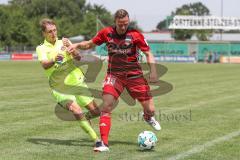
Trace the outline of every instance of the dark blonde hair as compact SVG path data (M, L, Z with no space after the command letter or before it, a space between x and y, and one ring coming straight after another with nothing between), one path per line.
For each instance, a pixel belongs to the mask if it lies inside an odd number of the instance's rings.
M126 16L129 17L129 15L127 11L123 9L120 9L116 11L114 15L114 22L116 19L120 19L126 17Z
M41 20L39 24L40 26L42 31L44 32L46 29L46 25L50 24L51 25L55 25L56 27L56 23L52 20L47 18L45 18Z

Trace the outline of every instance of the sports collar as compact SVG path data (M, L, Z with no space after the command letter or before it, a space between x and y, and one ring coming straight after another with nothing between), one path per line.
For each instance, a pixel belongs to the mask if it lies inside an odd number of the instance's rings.
M44 41L44 45L49 46L54 46L58 40L57 38L54 45L49 42L45 39Z

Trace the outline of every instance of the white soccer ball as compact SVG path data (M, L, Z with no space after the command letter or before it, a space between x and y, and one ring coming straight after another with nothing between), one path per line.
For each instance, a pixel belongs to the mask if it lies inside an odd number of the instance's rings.
M153 149L156 144L157 140L158 141L156 136L153 132L149 131L145 131L141 132L138 136L138 144L141 150L149 150Z

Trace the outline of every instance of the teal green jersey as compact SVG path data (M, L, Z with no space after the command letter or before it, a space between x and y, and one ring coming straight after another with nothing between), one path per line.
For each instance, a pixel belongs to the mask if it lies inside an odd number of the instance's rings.
M54 60L55 58L58 54L62 54L64 58L63 59L61 63L56 63L51 67L45 70L47 76L49 80L51 79L51 75L59 69L60 71L62 66L64 73L65 71L64 67L71 67L71 71L65 75L67 76L65 77L64 78L64 82L59 82L64 84L65 85L69 85L73 86L86 88L87 90L84 91L84 94L79 95L77 94L73 94L69 93L59 92L54 89L52 91L53 96L57 102L61 104L65 107L66 107L65 101L66 102L70 101L74 101L76 102L81 106L86 106L91 102L93 101L93 98L90 92L86 83L84 83L84 76L81 70L73 65L72 56L65 51L62 40L57 40L54 45L53 45L45 40L43 44L39 45L36 49L37 55L38 55L38 59L41 63L41 61L50 60ZM62 72L60 72L60 76L62 76Z
M38 59L40 62L46 60L54 60L55 58L58 54L62 54L64 58L63 59L61 63L67 62L65 61L71 62L72 56L68 53L65 50L65 46L64 48L62 40L56 40L55 44L54 45L45 40L44 39L44 43L40 45L36 48L37 56L38 54ZM81 70L79 70L81 69L76 67L76 68L67 75L65 79L64 83L70 85L77 85L83 81L84 80L84 76ZM50 77L55 70L59 69L60 66L61 68L61 64L55 63L53 66L45 70L47 77L50 78Z

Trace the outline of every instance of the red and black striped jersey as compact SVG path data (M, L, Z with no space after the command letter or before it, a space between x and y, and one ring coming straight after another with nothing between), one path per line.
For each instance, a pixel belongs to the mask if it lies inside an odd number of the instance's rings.
M150 49L142 34L138 31L134 29L128 29L124 35L119 35L116 30L115 27L106 27L97 33L97 34L92 40L94 44L99 45L105 43L107 48L109 58L108 59L108 73L110 73L116 75L125 75L129 76L133 75L142 74L142 71L140 66L138 62L138 51L140 50L144 52L150 50Z

